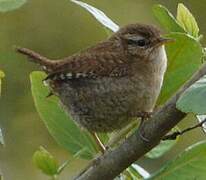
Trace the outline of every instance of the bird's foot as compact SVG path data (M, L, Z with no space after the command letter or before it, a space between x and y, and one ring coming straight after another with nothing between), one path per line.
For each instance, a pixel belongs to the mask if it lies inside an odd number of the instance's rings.
M150 140L143 135L142 130L143 132L143 128L144 120L146 119L141 118L141 120L138 130L139 137L145 142L149 142Z
M139 113L139 118L140 116L141 120L138 130L139 135L141 139L145 142L149 142L150 140L144 136L142 132L143 130L144 121L152 117L153 113L154 112L143 112L145 111Z
M144 137L143 133L142 135L140 128L139 131L138 130L140 138L145 142L150 142L150 140L148 138Z
M143 111L138 113L138 118L139 116L142 120L143 121L152 117L153 113L154 112L147 112Z

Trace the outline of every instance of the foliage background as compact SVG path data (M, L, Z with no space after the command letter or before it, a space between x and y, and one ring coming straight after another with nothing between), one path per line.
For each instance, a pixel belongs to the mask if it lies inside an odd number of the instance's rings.
M5 72L6 76L3 81L2 94L0 102L0 124L5 138L6 148L0 148L0 169L6 180L17 180L28 179L33 180L40 179L45 180L45 176L33 166L31 159L33 153L40 145L44 145L51 153L61 161L67 159L70 155L56 144L49 134L39 117L34 106L30 90L29 73L38 67L33 64L28 62L20 56L15 53L13 49L14 45L24 46L32 49L51 58L57 58L66 56L106 38L107 36L104 30L99 23L92 18L86 11L67 0L56 1L52 0L30 0L23 6L17 10L6 13L0 13L0 68ZM152 5L158 3L164 5L175 14L175 11L178 1L174 0L126 0L106 0L102 1L88 0L86 2L102 10L118 24L122 25L134 22L151 23L156 23L152 14ZM142 158L139 162L140 165L152 172L160 167L162 163L173 157L184 149L184 148L197 141L204 138L203 132L196 130L185 136L181 137L177 145L169 152L157 160ZM206 35L206 26L205 22L206 10L206 5L203 0L194 1L192 0L183 0L182 2L188 7L196 18L202 34ZM87 162L77 160L72 162L62 174L61 179L66 179L75 175ZM194 123L193 117L191 116L181 123L180 127L184 127Z

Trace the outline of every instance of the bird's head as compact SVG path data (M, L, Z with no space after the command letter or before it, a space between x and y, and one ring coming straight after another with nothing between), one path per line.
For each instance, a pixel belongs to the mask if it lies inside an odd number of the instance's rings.
M158 56L159 53L164 50L164 44L172 41L173 40L161 37L161 34L158 28L155 27L150 25L138 24L131 24L121 28L118 32L114 34L113 38L120 42L126 54L132 57L138 58L142 60L155 59L152 57Z

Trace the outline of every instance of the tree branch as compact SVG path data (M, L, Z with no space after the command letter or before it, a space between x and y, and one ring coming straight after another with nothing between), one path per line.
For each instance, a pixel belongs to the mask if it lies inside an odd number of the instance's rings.
M141 133L145 138L149 139L149 142L144 142L137 131L132 135L125 140L120 146L115 149L107 151L105 154L96 159L82 172L74 179L83 180L92 180L105 179L109 180L114 178L130 165L141 157L148 152L157 145L158 145L164 135L166 134L186 116L186 114L176 109L176 103L181 94L190 86L196 81L206 74L206 64L204 64L192 77L167 103L152 116L149 120L145 122L141 128Z

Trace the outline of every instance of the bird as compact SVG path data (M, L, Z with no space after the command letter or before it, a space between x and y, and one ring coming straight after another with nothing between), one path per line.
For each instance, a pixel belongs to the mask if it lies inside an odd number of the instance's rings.
M159 29L152 25L136 23L124 26L105 40L94 45L86 49L69 56L65 58L56 60L50 59L39 54L30 49L17 47L16 51L27 56L34 62L40 65L47 74L45 81L51 89L51 93L59 97L60 101L64 108L72 117L74 121L82 128L87 130L93 134L103 151L105 150L96 133L103 132L111 132L122 129L134 120L140 117L144 117L152 113L154 108L162 86L165 72L167 67L167 57L165 49L165 44L172 41L171 39L162 37Z

